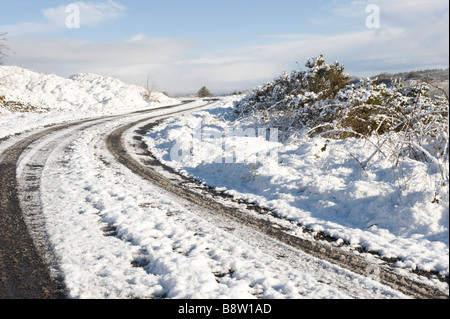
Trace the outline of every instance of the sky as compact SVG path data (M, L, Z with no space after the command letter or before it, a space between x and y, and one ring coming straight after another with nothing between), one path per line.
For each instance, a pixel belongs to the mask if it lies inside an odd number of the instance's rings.
M357 76L370 76L385 72L395 72L434 68L447 68L449 64L449 4L447 0L276 0L163 0L103 0L81 1L47 0L0 0L0 32L7 32L5 44L9 47L8 56L2 60L4 65L15 65L44 73L52 73L65 77L80 73L92 73L116 77L126 82L146 86L148 82L156 89L174 95L194 93L206 85L215 95L251 89L273 79L285 71L303 69L307 58L322 54L329 63L337 61L344 65L347 73Z

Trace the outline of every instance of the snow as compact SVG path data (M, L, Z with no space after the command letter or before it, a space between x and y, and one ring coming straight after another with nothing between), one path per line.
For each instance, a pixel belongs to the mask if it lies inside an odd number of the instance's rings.
M23 136L44 129L46 125L115 114L123 116L53 134L39 141L25 151L18 166L19 187L26 187L27 162L43 165L40 192L46 233L60 271L64 276L69 298L203 298L207 299L270 298L288 299L361 298L407 298L373 279L357 275L276 242L236 222L221 219L199 209L143 180L115 161L106 148L104 137L116 127L149 116L127 113L181 102L155 92L150 102L145 99L143 88L93 74L79 74L68 79L34 72L16 67L0 66L0 97L34 106L34 111L20 112L0 108L0 153ZM161 161L188 175L235 196L249 200L274 210L278 216L330 234L378 252L383 256L403 258L395 266L439 271L448 276L448 195L441 198L439 204L431 204L429 187L423 185L426 167L411 161L403 163L408 175L397 178L408 188L400 193L386 163L375 160L365 173L356 161L348 155L350 149L356 158L368 153L367 145L355 140L332 142L317 138L281 144L268 132L241 131L245 123L231 122L232 104L238 97L222 97L220 102L200 111L190 111L165 121L145 137L145 141ZM131 147L134 129L129 129L127 140Z
M54 123L106 115L122 114L134 111L178 103L176 99L170 98L159 92L153 92L149 101L145 96L147 90L136 85L127 84L115 78L101 76L93 74L76 74L69 78L63 78L53 74L43 74L15 66L0 66L0 97L4 97L5 101L17 101L23 104L24 113L20 112L13 112L0 106L0 138L21 132L24 128L28 130ZM43 113L26 111L28 105Z
M106 149L99 147L103 142L103 134L111 130L111 124L102 124L76 135L70 142L60 144L47 163L42 176L42 199L48 233L60 263L69 291L69 297L85 299L100 298L159 298L182 299L252 299L256 298L285 299L337 298L341 299L357 297L390 298L405 298L405 296L366 278L352 274L322 261L314 261L315 271L293 268L273 256L273 249L264 237L249 229L226 221L219 227L212 217L141 179L116 162ZM343 277L368 289L362 293L344 292L336 286L325 282L337 282L343 287ZM115 236L105 236L105 231L111 231L111 226L115 227ZM300 253L295 260L314 259ZM330 278L327 270L335 268L337 273ZM255 249L254 242L260 243L263 247ZM123 119L114 124L126 123L128 119ZM63 167L57 164L62 161L66 163ZM237 229L230 234L228 228ZM311 260L304 268L311 267Z
M434 184L440 180L439 172L430 171L429 165L406 158L402 164L401 176L397 176L390 161L381 157L373 159L365 170L359 164L373 153L374 147L363 139L329 140L320 137L310 138L302 136L282 144L255 133L237 138L227 133L246 126L249 123L233 121L233 98L228 98L219 105L187 115L179 116L162 123L144 139L158 159L182 173L226 193L273 210L280 217L297 222L315 231L320 231L388 258L399 258L396 267L433 271L448 275L449 269L449 216L448 193L442 188L439 203L433 202L435 195ZM269 155L274 149L278 150L278 155ZM212 140L211 135L221 137Z

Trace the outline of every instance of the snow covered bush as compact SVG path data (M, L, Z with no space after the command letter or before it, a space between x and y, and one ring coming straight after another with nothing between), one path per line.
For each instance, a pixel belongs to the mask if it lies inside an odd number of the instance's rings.
M311 135L318 134L332 138L345 138L350 137L363 138L373 145L375 151L361 163L364 170L376 154L389 158L400 177L401 173L401 161L408 158L429 164L430 177L436 169L440 178L433 183L436 189L446 186L448 191L449 174L448 167L449 144L448 125L449 99L443 96L432 99L429 94L430 88L428 84L411 81L408 85L400 81L395 81L393 86L389 88L384 84L379 84L369 81L363 81L355 86L349 86L338 94L335 104L333 121L326 123L322 123L307 132Z
M295 135L305 134L310 137L320 136L332 139L358 138L367 140L375 150L367 159L359 161L364 170L376 154L391 159L394 168L398 168L403 158L408 158L429 164L438 170L441 176L439 183L447 185L449 180L448 165L449 144L448 125L449 96L430 97L430 87L427 83L394 81L392 86L367 79L351 84L349 82L350 77L344 73L344 67L337 62L329 66L321 55L306 62L307 71L293 71L290 75L284 73L273 81L257 88L240 101L235 102L236 113L240 119L247 118L255 124L278 128L282 138L287 139Z
M343 88L349 84L350 77L343 73L344 67L337 62L332 65L328 65L325 61L322 55L308 60L306 64L307 71L294 71L289 75L284 72L280 77L265 85L256 89L242 100L236 103L237 109L240 115L250 115L263 122L284 131L293 127L313 127L318 118L324 118L330 115L322 106L327 105L336 95Z

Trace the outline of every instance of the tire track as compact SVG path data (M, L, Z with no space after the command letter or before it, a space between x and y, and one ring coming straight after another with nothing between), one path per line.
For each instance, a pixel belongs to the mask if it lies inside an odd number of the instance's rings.
M12 146L3 153L0 159L0 275L0 297L6 299L57 299L63 297L63 286L51 276L48 265L36 247L25 222L19 199L17 183L17 164L22 153L34 142L56 131L70 127L72 125L64 125L48 129L24 139Z
M140 125L144 126L135 132L145 134L156 123L143 124L152 119L146 119L125 125L112 132L107 138L107 146L112 155L123 165L130 169L134 173L183 199L191 202L198 206L220 215L224 216L245 225L287 245L300 250L320 259L327 261L360 275L370 276L375 273L378 280L383 284L414 298L423 299L448 299L448 295L436 288L428 285L415 276L405 276L400 274L388 265L370 261L366 258L353 252L345 251L326 242L306 239L289 234L286 229L265 219L255 217L248 213L214 200L208 192L200 192L191 187L196 183L177 173L172 169L162 164L147 150L145 145L140 145L138 152L146 156L145 164L141 163L128 153L124 140L124 136L126 132ZM161 169L175 176L172 180L160 173ZM140 141L139 137L135 137L135 140Z
M62 141L66 141L75 131L116 119L121 116L111 116L80 121L61 125L55 125L23 139L10 147L0 155L0 298L31 299L52 299L65 297L64 281L49 270L55 268L46 256L51 249L45 241L45 231L41 216L42 210L39 198L40 175L50 154ZM367 275L367 270L374 265L362 258L340 250L327 244L303 239L287 234L285 229L266 220L256 218L235 209L219 203L191 188L192 181L178 177L171 181L154 170L166 168L144 151L148 157L147 166L143 166L129 154L123 142L123 135L127 130L152 119L164 117L187 110L166 113L162 115L141 118L147 113L152 113L159 110L167 110L186 103L157 109L135 112L127 115L139 115L140 119L117 129L107 137L107 145L109 150L119 162L138 175L190 202L234 220L285 244L363 275ZM417 298L449 298L444 293L410 279L401 277L390 269L376 266L382 283ZM39 142L45 146L36 152L40 155L22 163L27 181L18 181L18 163L25 152L33 149ZM31 227L25 216L32 215L36 222ZM41 235L43 243L36 240L36 234ZM52 137L44 140L54 133L59 133ZM143 129L149 129L148 125Z
M184 101L180 104L168 106L155 109L138 111L123 115L108 116L77 121L65 124L55 124L39 132L24 138L8 148L0 154L0 299L63 299L66 295L63 279L54 271L57 266L51 258L52 253L46 238L41 205L39 197L40 177L47 158L58 144L71 136L74 130L79 130L122 117L158 112L188 104L193 101ZM32 156L28 163L20 163L24 168L26 181L19 181L18 171L20 159L28 150L32 150L35 144L56 133L63 133L52 140L36 151L39 156Z

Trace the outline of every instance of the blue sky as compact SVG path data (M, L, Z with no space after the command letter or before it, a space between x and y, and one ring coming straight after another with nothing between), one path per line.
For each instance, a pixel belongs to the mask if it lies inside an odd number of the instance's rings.
M81 72L89 72L118 77L125 81L142 85L149 76L159 89L174 94L194 92L204 84L217 93L248 89L272 79L282 72L303 66L307 58L322 53L329 62L339 61L344 64L348 73L362 76L371 75L386 71L395 72L415 69L448 67L448 0L311 0L307 1L281 0L231 0L223 1L201 0L128 1L118 0L61 1L53 0L0 1L0 32L8 32L9 56L4 59L4 64L26 67L36 71L67 76ZM68 4L75 4L80 10L81 28L67 28L66 20L71 12L65 12ZM380 28L368 28L365 21L372 12L365 12L369 4L376 4L380 13Z

